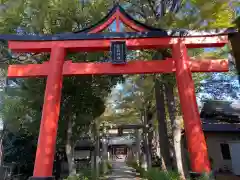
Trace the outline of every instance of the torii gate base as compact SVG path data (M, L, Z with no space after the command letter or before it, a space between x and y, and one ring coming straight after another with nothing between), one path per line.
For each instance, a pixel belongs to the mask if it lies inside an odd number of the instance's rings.
M205 139L203 133L195 96L194 83L192 79L192 72L207 72L228 71L228 60L191 60L187 54L187 48L220 47L228 43L227 37L223 34L203 36L187 37L171 37L165 34L164 35L162 30L151 32L144 32L146 26L133 20L129 20L129 16L126 16L121 8L117 7L114 14L112 14L106 22L92 30L85 33L76 33L53 36L12 36L5 38L9 40L9 48L14 51L19 52L51 52L50 61L42 64L18 65L10 65L8 71L8 77L47 77L47 81L44 100L38 143L36 156L33 177L30 179L47 180L54 179L52 174L59 115L62 83L63 76L91 74L119 74L176 73L177 83L187 142L191 163L191 167L192 171L197 173L210 172L210 166ZM172 48L173 57L166 60L142 61L135 61L122 65L114 65L110 63L73 63L69 61L64 62L67 52L105 51L110 49L111 41L125 41L128 49L137 49L146 48L150 49L163 48ZM112 23L116 19L120 19L126 24L135 30L143 32L140 34L135 32L127 33L105 33L104 36L100 32ZM117 20L117 30L119 30L119 23Z

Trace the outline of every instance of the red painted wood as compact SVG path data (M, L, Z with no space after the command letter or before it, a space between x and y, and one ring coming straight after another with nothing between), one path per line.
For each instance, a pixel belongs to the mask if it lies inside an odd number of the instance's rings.
M136 24L124 16L123 14L119 13L119 15L118 13L119 17L124 24L125 24L132 29L136 31L143 32L149 31L145 28L137 25Z
M136 31L138 31L143 32L148 30L143 27L141 27L137 25L120 12L119 9L108 19L108 20L99 26L89 32L90 33L97 33L102 31L108 27L115 19L116 21L116 26L117 24L116 32L120 32L119 20L121 20L124 24L128 25L128 26Z
M146 61L138 60L130 62L125 65L114 65L110 63L71 63L71 61L66 62L64 66L63 74L66 75L73 75L96 74L138 74L165 73L170 73L175 72L175 64L173 59L164 60L164 61L160 60ZM192 61L189 61L191 67L190 67L192 72L227 72L228 70L228 60L196 60Z
M116 18L116 32L120 32L120 23L121 23L118 15Z
M64 70L63 71L64 75L75 75L94 74L99 74L97 75L104 74L113 74L111 75L118 74L128 74L159 73L170 73L174 67L174 64L172 60L168 60L160 61L156 60L154 61L132 61L128 63L125 65L114 65L111 63L72 63L69 61L67 66L64 66Z
M62 73L65 55L65 49L57 47L52 49L49 65L51 68L47 80L44 100L40 130L39 136L36 156L34 170L34 177L48 177L52 176L53 164L55 152L56 137L57 135L58 121L60 109L60 104L62 84Z
M204 134L202 129L201 122L198 110L195 94L194 81L193 83L191 72L188 61L187 49L183 42L179 41L178 43L173 46L173 56L175 60L176 66L176 77L178 88L182 113L183 115L185 132L187 140L188 149L190 157L192 171L200 173L206 172L210 172L210 165L208 157L207 146L205 140Z
M71 63L71 61L66 61L64 65L63 76L73 75L94 74L126 74L157 73L170 73L175 72L175 64L173 59L169 59L164 61L160 60L147 61L137 60L130 62L125 65L114 65L110 63ZM47 76L50 71L51 73L51 68L48 62L43 63L45 64L39 64L17 65L10 65L8 68L8 77L42 77ZM228 72L228 60L223 59L221 60L195 60L189 61L191 72Z
M41 77L47 76L50 71L51 73L51 69L48 62L46 62L42 64L30 64L24 65L26 64L16 65L9 65L8 70L8 77Z
M210 60L198 60L194 59L194 60L190 58L189 65L190 68L192 72L228 72L229 70L229 66L228 59L224 59Z
M88 32L91 34L92 33L97 33L102 31L106 29L106 27L107 29L109 25L110 26L116 18L116 14L113 14L108 20L99 26L95 28Z
M83 51L87 52L94 51L107 51L110 49L111 41L115 39L106 39L104 40L79 40L57 41L28 41L24 42L20 41L9 41L9 48L15 52L50 52L52 47L56 46L65 48L69 51ZM126 41L127 48L130 50L148 48L152 49L170 47L177 42L179 38L166 37L164 38L142 38L126 39L128 38L116 39L122 41ZM229 42L227 36L208 36L206 37L189 37L181 38L188 48L216 47L220 47Z

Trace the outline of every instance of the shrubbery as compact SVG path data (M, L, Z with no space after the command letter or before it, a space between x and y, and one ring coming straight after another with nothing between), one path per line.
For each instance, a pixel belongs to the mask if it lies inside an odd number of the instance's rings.
M69 176L65 179L63 180L90 180L94 179L95 175L92 171L91 169L82 169L80 173L76 175L70 176ZM104 164L100 163L100 177L106 175L103 172L103 165ZM112 169L112 165L108 162L106 162L107 168L107 172L105 173L107 173Z
M153 168L149 169L146 173L146 178L149 180L160 180L158 179L165 180L180 180L180 175L176 172L172 171L166 172L162 171L158 168Z
M77 175L71 176L69 176L65 179L63 180L90 180L90 178L83 176L82 176L78 174Z
M150 168L149 170L145 171L145 169L140 166L137 162L132 161L128 161L127 164L136 170L136 172L138 172L142 178L144 178L148 180L181 180L181 176L177 172L173 171L170 171L166 172L159 169L161 168ZM213 178L211 176L207 175L202 175L204 176L200 177L197 179L195 180L212 180Z
M82 168L79 173L75 175L71 175L69 176L64 180L91 180L93 178L94 174L93 174L91 169L89 168Z
M107 161L107 166L109 172L112 168L112 165L108 162Z

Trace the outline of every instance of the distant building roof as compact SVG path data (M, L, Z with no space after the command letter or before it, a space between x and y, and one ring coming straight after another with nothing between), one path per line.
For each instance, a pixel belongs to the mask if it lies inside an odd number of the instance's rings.
M204 104L200 114L201 119L202 123L202 128L204 132L231 132L240 133L240 104L239 102L219 101L206 101Z
M117 136L119 137L113 137L109 138L108 144L111 145L133 145L135 143L135 139L133 137L129 136L119 136L121 137Z
M240 124L202 124L203 131L206 132L240 132Z
M90 150L94 148L94 144L92 140L89 138L84 138L79 140L78 140L75 145L75 150Z
M216 120L223 121L221 122L236 123L240 123L240 103L238 102L220 101L206 101L204 104L200 114L200 117L204 119L210 118Z

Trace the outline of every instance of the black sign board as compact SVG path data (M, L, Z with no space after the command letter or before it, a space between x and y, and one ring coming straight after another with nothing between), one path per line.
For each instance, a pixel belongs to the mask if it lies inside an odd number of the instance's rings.
M125 64L126 62L126 42L124 41L113 41L115 42L111 42L111 62L114 64Z

